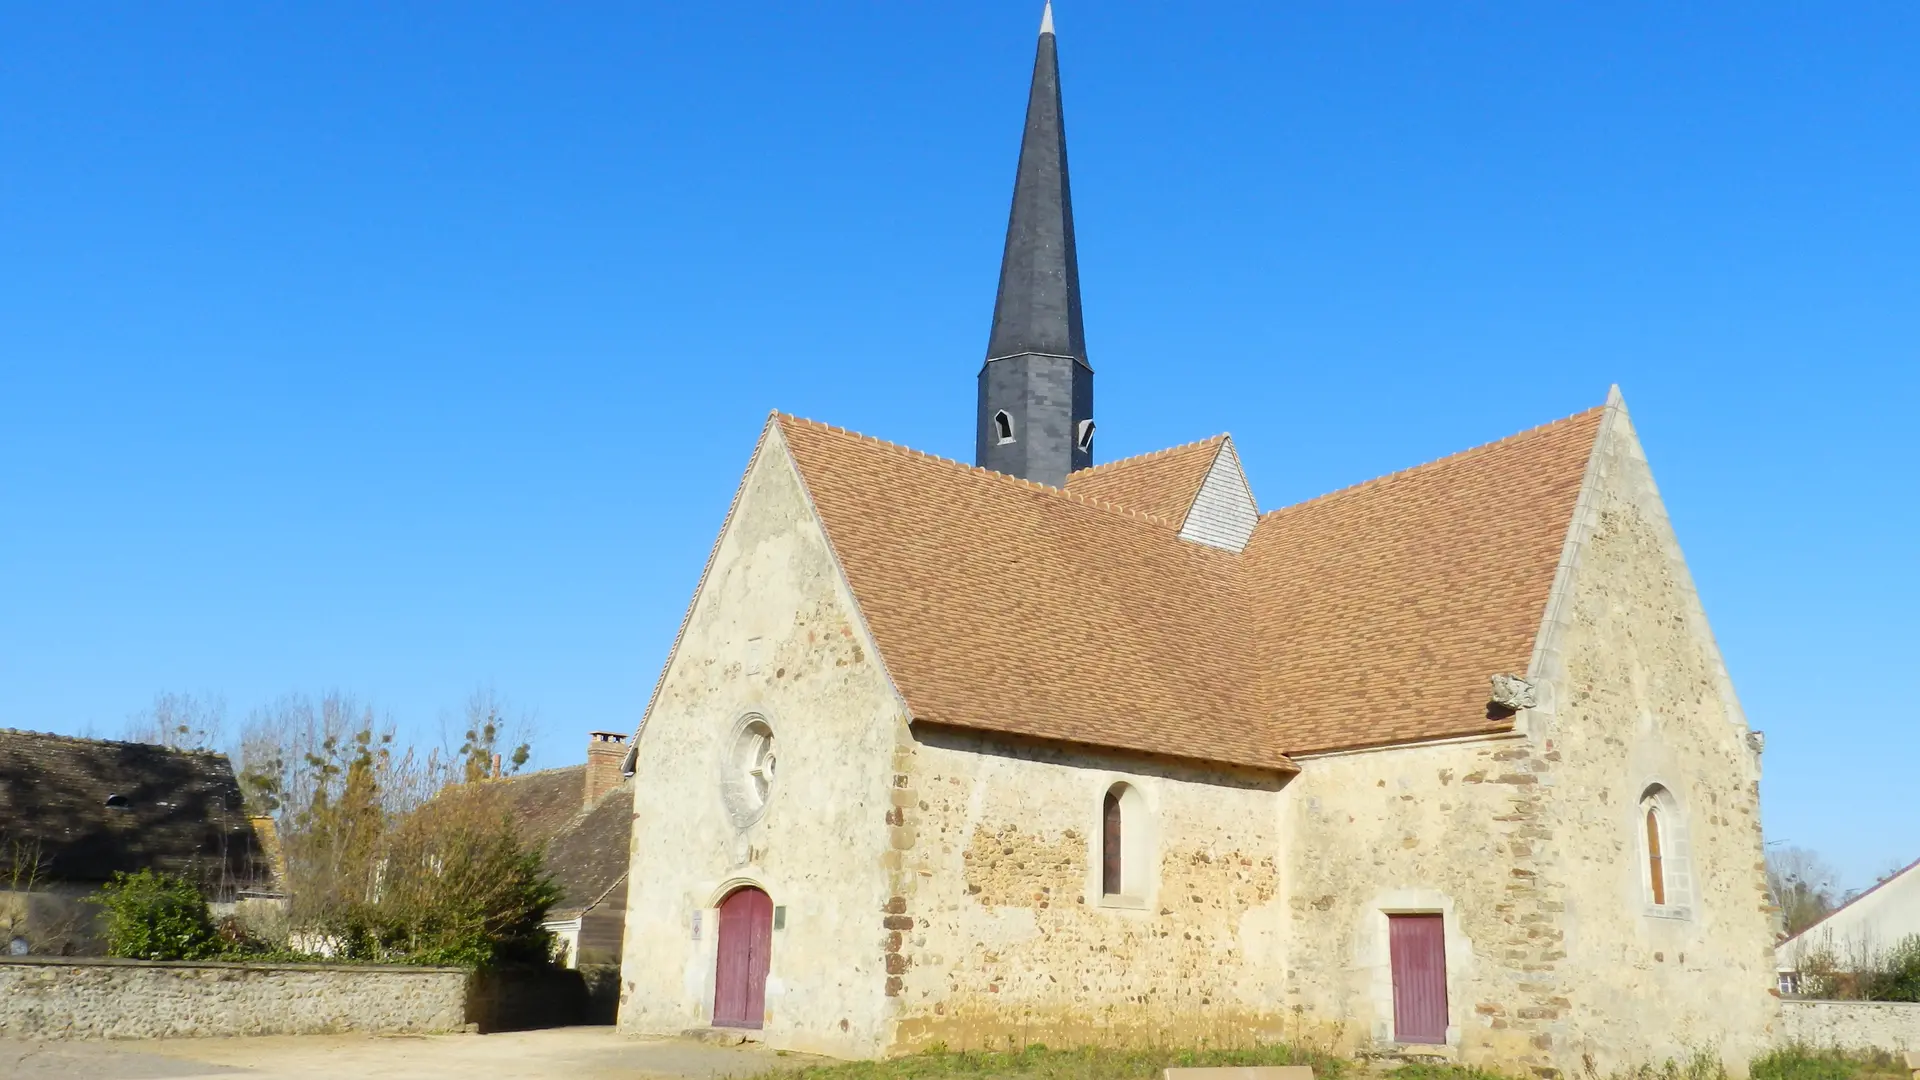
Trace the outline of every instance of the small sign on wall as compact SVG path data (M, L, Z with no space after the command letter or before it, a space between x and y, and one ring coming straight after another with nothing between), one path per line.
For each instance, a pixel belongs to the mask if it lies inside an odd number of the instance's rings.
M784 929L786 920L787 910L786 905L776 905L773 909L773 929L777 931Z
M692 912L691 927L691 934L692 940L697 941L701 940L703 917L704 911L700 909L696 909Z

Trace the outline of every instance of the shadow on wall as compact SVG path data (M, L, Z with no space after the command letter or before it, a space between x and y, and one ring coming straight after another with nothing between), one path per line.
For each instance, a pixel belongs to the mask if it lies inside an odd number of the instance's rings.
M505 967L474 972L468 983L466 1017L482 1033L597 1024L613 1025L617 1011L619 971L616 965L592 965L577 969L535 966Z

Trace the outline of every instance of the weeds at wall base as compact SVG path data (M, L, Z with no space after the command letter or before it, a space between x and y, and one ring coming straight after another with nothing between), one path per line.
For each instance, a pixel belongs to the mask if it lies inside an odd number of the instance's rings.
M1151 1080L1168 1067L1288 1065L1311 1065L1317 1080L1355 1080L1364 1065L1312 1049L1282 1043L1241 1049L1089 1048L1058 1050L1035 1044L1022 1049L952 1051L940 1046L899 1058L769 1070L750 1080ZM1758 1058L1749 1065L1750 1080L1908 1080L1909 1073L1889 1054L1789 1047ZM1710 1054L1696 1053L1662 1062L1603 1074L1590 1064L1578 1080L1727 1080L1730 1074L1724 1063ZM1390 1080L1539 1080L1536 1076L1467 1065L1411 1063L1384 1071Z

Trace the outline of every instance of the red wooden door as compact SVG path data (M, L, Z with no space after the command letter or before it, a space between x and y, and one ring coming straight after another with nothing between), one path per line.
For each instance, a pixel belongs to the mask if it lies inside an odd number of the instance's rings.
M1435 914L1389 916L1390 952L1393 986L1395 1040L1404 1043L1445 1044L1449 1019L1447 996L1443 916Z
M768 894L749 886L729 894L721 904L718 919L716 980L713 1025L758 1029L763 1026L765 987L769 966L773 908Z

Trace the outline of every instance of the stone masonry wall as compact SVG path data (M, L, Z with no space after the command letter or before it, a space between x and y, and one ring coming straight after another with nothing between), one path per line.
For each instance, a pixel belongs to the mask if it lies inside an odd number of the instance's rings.
M141 1038L331 1033L423 1033L456 1031L465 1023L468 971L448 968L387 968L208 963L161 963L124 960L0 958L0 1038Z
M955 1049L1041 1041L1053 1045L1136 1043L1241 1045L1283 1034L1286 1014L1281 995L1284 932L1275 797L1279 776L1198 771L1162 762L954 735L909 737L904 730L895 755L893 894L883 924L889 963L886 991L896 1008L895 1053L942 1042ZM1143 813L1128 821L1128 852L1153 867L1142 895L1117 902L1102 896L1099 847L1104 796L1118 782L1135 787Z
M1449 1016L1448 1043L1407 1049L1509 1068L1551 1067L1549 1027L1567 1003L1556 970L1567 958L1559 924L1565 893L1542 876L1543 859L1554 843L1547 803L1556 760L1523 737L1310 757L1285 793L1289 879L1285 897L1292 939L1286 974L1289 1000L1300 1005L1300 1036L1347 1052L1396 1049L1387 920L1394 913L1444 916Z
M1759 810L1759 759L1652 478L1623 408L1614 408L1603 429L1576 525L1579 552L1564 597L1552 613L1535 666L1543 702L1529 717L1541 746L1560 759L1553 772L1553 865L1542 874L1567 904L1562 926L1568 960L1559 966L1565 1004L1554 1028L1552 1053L1563 1069L1591 1058L1603 1071L1699 1050L1712 1052L1736 1071L1770 1045L1778 1011ZM1654 904L1648 872L1644 796L1654 786L1665 790L1664 905Z
M619 1025L623 1031L670 1034L713 1022L718 904L739 886L762 888L776 907L761 1037L771 1046L847 1057L873 1056L885 1049L885 957L880 936L889 861L890 756L901 709L842 581L825 536L775 428L755 459L637 744L634 821ZM772 731L776 765L762 814L744 820L729 809L726 789L747 779L732 757L737 726L749 714L761 717Z
M1817 1001L1788 1000L1782 1003L1777 1043L1782 1046L1797 1045L1817 1048L1866 1049L1893 1052L1920 1051L1920 1003Z

